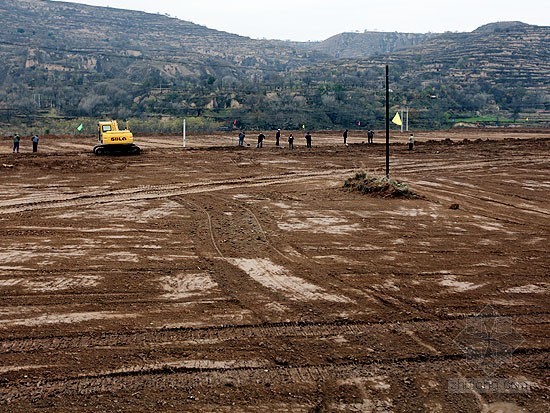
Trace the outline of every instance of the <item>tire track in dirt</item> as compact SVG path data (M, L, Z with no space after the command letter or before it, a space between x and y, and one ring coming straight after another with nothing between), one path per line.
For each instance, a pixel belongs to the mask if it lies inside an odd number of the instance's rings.
M452 189L447 189L439 187L417 184L418 188L422 189L422 193L432 199L443 197L451 202L451 200L468 200L467 207L470 211L491 218L517 225L525 225L531 221L527 218L522 219L517 213L520 212L532 215L536 215L546 218L550 217L550 211L536 206L528 207L523 207L515 204L510 201L497 200L487 195L487 191L469 189L468 194ZM494 209L488 208L488 205L494 205L499 207L498 212ZM503 209L508 210L507 214L502 212ZM550 225L550 220L549 222L545 225ZM542 225L546 224L542 221Z
M258 239L263 242L255 244L254 250L257 257L270 257L273 250L281 257L293 265L291 273L278 275L274 274L269 275L265 282L272 287L287 292L292 292L303 300L309 296L344 302L348 304L355 303L355 307L363 307L368 304L372 305L372 298L376 299L383 308L387 308L387 304L391 302L390 307L399 309L404 313L411 314L414 310L409 305L394 298L379 298L381 294L373 291L369 292L369 297L354 287L333 276L324 277L323 282L319 285L320 277L308 277L303 271L299 279L290 274L302 266L275 247L268 237L256 213L244 202L238 202L226 200L227 203L243 210L251 216L254 224L257 229L252 228L250 234L258 233ZM242 226L245 214L237 214L238 219L233 218L217 227L223 228L233 225ZM278 294L272 298L274 302L283 302L284 308L288 309L293 307L292 301L285 299ZM316 263L313 267L319 275L324 273L322 265L309 257L308 261ZM220 256L235 266L238 260L226 258L229 253L225 255L216 247ZM353 299L349 300L343 295L342 290L348 294L353 293ZM332 299L323 291L335 291ZM285 269L273 263L275 271ZM318 287L322 290L314 292L307 289ZM209 216L209 225L213 235L212 223ZM240 250L242 246L235 245L233 250ZM237 237L233 236L232 243L234 244ZM216 202L220 203L220 198L216 197ZM259 261L256 266L262 266ZM214 236L212 239L215 245ZM420 312L415 315L420 316ZM263 282L257 279L259 283Z
M301 266L278 249L270 241L257 215L246 202L218 196L213 200L207 195L194 202L195 206L201 204L208 214L206 205L217 205L217 210L228 212L216 214L216 225L213 224L213 217L208 215L208 225L211 241L223 261L212 264L212 274L224 274L228 271L247 274L244 278L240 275L234 277L214 276L218 284L223 286L246 308L259 316L259 320L283 319L300 310L306 303L315 307L326 301L349 305L357 302L356 298L365 299L365 295L349 286L331 278L321 281L316 277L308 277ZM289 268L267 258L273 256L275 251L286 263L292 264ZM349 299L345 295L354 290L356 297ZM230 239L231 243L224 243L223 239ZM226 269L229 263L233 269Z
M515 325L545 325L550 323L550 312L530 312L511 315L483 315L477 314L448 316L437 319L411 319L397 322L393 321L372 321L346 320L299 322L268 322L257 324L233 325L198 327L183 327L95 333L82 333L36 337L30 336L14 338L0 338L0 354L5 354L27 352L31 353L48 350L65 350L98 347L111 348L133 344L137 347L147 345L152 347L156 344L160 347L165 343L173 344L195 342L223 342L227 340L249 340L253 338L264 341L279 337L291 337L316 339L323 336L349 336L354 337L385 333L392 331L422 331L426 332L445 331L444 326L460 331L469 320L512 320Z
M415 371L433 370L455 374L462 369L465 361L475 362L477 358L458 353L450 353L438 356L421 354L416 355L335 362L327 362L318 364L262 366L254 367L242 366L218 368L180 366L176 363L172 364L145 366L141 369L121 369L110 371L82 373L75 375L52 377L36 382L30 379L10 383L0 388L0 399L5 402L14 403L38 398L79 396L85 398L104 393L134 392L137 394L145 389L164 389L164 396L169 397L175 395L182 396L182 388L204 395L208 388L222 388L237 383L242 387L255 386L259 383L269 383L269 388L284 389L287 395L296 388L307 389L314 394L319 393L316 383L340 381L345 378L370 377L379 376L382 372L400 377L399 372L405 370L414 376ZM521 362L539 366L543 364L542 358L548 353L547 349L543 351L529 350L520 351L515 355ZM392 380L393 392L406 390L401 379ZM508 358L510 354L504 353L495 354L495 360ZM533 383L536 389L543 389L539 383ZM485 357L480 355L479 360Z
M363 307L367 304L372 305L372 299L375 299L380 307L386 311L390 309L406 316L423 317L427 316L425 307L411 300L405 300L383 292L369 289L368 293L370 300L365 301L364 294L354 295L353 297L359 307ZM254 249L256 252L257 256L273 256L268 249L274 251L280 256L294 264L296 263L284 254L270 243L265 231L257 216L250 207L239 203L231 202L244 210L253 217L257 227L257 231L253 229L249 232L252 234L258 233L261 238L266 241L259 250L257 245ZM334 291L351 291L355 290L354 286L348 284L344 281L335 277L328 276L332 280L327 282L327 277L320 277L324 281L319 285ZM316 271L317 276L309 280L306 274L305 279L316 284L320 281L318 275L324 273L322 264L314 262L316 261L309 258L310 266L313 261L313 267ZM216 249L220 257L226 258L227 253L223 253L217 245L214 239L214 231L211 217L209 216L209 225L212 242ZM273 296L274 302L285 302L285 308L293 307L291 302L290 304L279 296ZM239 291L241 294L239 301L243 302L243 298L244 292L235 285L232 290L235 292ZM217 227L222 227L234 224L235 217L231 217L226 224L221 224ZM245 300L248 304L242 304L251 311L254 305L253 301ZM259 310L256 308L253 312L257 315ZM235 244L234 249L239 250L239 246ZM218 197L215 202L219 202L220 198ZM215 271L222 271L220 268ZM241 217L240 213L236 216ZM252 289L253 285L248 286Z
M441 186L417 183L416 186L430 193L439 194L452 195L447 199L457 199L457 197L480 201L489 203L499 207L515 210L508 215L502 215L514 223L514 218L517 218L517 211L519 211L544 217L550 217L550 210L535 205L525 206L508 200L512 197L530 201L530 199L526 199L513 194L496 190L489 191L485 188L482 190L470 185L467 186L467 192L454 189L447 189ZM401 174L411 175L412 174L458 169L462 171L476 169L486 170L489 168L500 167L509 169L513 165L520 167L532 168L535 163L540 164L539 168L543 170L547 168L547 165L550 160L540 156L522 159L515 160L508 159L504 160L468 161L453 160L452 165L449 164L449 160L437 162L428 163L421 168L414 163L402 163L395 166L395 169ZM436 180L442 182L447 183L451 188L455 183L451 180L437 177ZM484 209L477 207L476 209Z
M517 160L509 159L504 160L500 159L492 159L488 160L480 159L467 160L455 159L447 159L440 161L428 161L419 167L418 162L405 160L401 157L398 161L394 160L391 166L393 171L401 174L405 174L409 175L415 173L419 173L449 171L465 171L486 170L490 168L500 167L507 168L514 165L523 166L532 166L536 163L542 164L540 169L544 169L550 158L547 160L541 156L529 158L522 158Z
M241 209L242 208L252 216L262 236L266 241L271 249L286 260L291 261L289 262L295 263L296 261L288 256L289 255L283 253L273 245L262 226L256 214L249 208L243 205L241 205Z
M86 194L50 196L40 200L6 200L0 202L0 214L7 214L51 208L66 208L105 203L151 199L166 198L175 196L223 191L238 188L247 188L290 183L297 183L327 176L344 176L354 171L347 169L316 172L310 172L296 173L291 176L284 175L249 178L238 180L213 181L196 184L178 184L138 187L107 192L103 191L99 192L95 191Z
M222 220L223 214L219 214L214 218L209 211L210 205L216 204L218 212L220 208L220 197L213 199L207 194L193 194L192 198L180 196L172 198L181 204L188 205L205 216L208 242L205 238L196 248L198 257L206 260L205 264L210 275L230 299L235 300L243 310L251 312L258 320L265 321L280 318L282 308L277 304L280 298L268 290L261 289L253 280L248 277L237 276L230 274L238 270L228 267L228 255L234 255L238 251L252 251L255 247L250 243L243 243L243 234L248 234L248 238L253 239L258 230L256 226L250 224L242 214L234 214L226 219ZM225 235L231 242L229 249L224 244L222 234L229 229L235 230L240 227L240 238L235 231L231 236ZM200 236L195 242L201 242ZM208 253L212 249L214 254Z

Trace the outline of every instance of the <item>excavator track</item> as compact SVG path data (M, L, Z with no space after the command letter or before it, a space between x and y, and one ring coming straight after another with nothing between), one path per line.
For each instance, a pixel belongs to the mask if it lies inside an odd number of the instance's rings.
M93 153L98 156L109 155L138 155L141 153L141 149L137 145L132 144L128 145L98 145L93 148Z

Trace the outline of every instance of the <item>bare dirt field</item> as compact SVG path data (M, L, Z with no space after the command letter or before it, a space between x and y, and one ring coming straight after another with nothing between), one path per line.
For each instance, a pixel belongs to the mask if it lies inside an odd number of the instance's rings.
M313 150L304 149L304 136L296 134L297 149L275 148L272 132L261 150L254 147L254 133L247 134L251 147L236 148L236 135L189 136L185 150L180 137L137 137L142 156L97 157L91 154L94 138L42 137L37 155L30 153L30 139L23 137L21 154L11 154L10 138L0 140L0 412L103 412L235 412L550 412L549 356L550 286L550 134L548 130L464 130L416 133L417 147L410 153L405 146L409 134L392 133L391 174L426 199L375 198L346 191L342 183L360 171L383 176L385 156L382 133L376 133L375 145L366 145L366 135L351 132L348 147L343 146L340 132L313 133Z

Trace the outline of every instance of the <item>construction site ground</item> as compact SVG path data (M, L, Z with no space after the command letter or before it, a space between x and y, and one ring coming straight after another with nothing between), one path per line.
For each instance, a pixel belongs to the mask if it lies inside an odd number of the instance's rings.
M548 130L474 129L416 133L415 151L407 151L408 133L392 132L390 175L421 195L422 199L376 198L345 190L343 182L361 170L378 177L385 174L384 132L377 132L374 145L367 145L366 133L351 131L348 146L343 145L341 132L313 132L313 149L306 149L303 134L296 132L295 150L277 146L270 131L262 149L255 148L255 132L247 133L247 147L238 148L236 134L188 135L184 149L182 137L135 137L144 152L139 156L93 156L94 137L41 137L38 153L32 153L30 137L22 137L20 154L12 154L10 137L0 138L0 412L187 412L550 412L549 356L550 242L550 134Z

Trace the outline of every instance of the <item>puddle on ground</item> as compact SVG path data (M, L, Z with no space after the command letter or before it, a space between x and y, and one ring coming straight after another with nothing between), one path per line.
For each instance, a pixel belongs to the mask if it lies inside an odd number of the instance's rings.
M142 364L134 366L130 366L119 369L98 372L97 374L106 375L126 373L137 372L148 370L158 370L168 368L179 369L183 368L196 369L232 369L255 368L269 367L272 364L267 360L260 359L238 360L214 360L198 359L196 360L191 359L187 360L168 361L150 364Z
M310 217L308 218L292 218L284 222L279 222L278 225L279 229L286 231L310 231L316 233L321 233L339 235L344 235L359 231L363 229L358 223L348 224L348 221L344 219L335 217Z
M171 262L181 260L194 260L198 258L198 256L194 255L162 255L160 256L147 256L147 259L153 261L167 261Z
M496 232L503 233L509 235L514 235L517 233L510 231L506 230L503 224L498 222L491 222L487 221L484 217L476 215L472 216L480 222L470 221L469 224L484 230L492 232Z
M0 320L0 328L5 328L13 326L25 326L34 327L43 325L60 324L67 324L78 323L87 321L111 319L132 318L137 316L134 314L127 314L108 312L81 312L79 313L45 314L34 317L12 319L6 320Z
M58 277L38 277L30 279L12 279L0 280L0 288L19 287L25 290L33 292L50 292L71 289L89 288L97 286L102 277L98 276L84 276L64 277L60 276Z
M471 282L467 282L461 281L456 280L457 277L453 275L447 275L443 277L443 280L439 281L439 284L445 287L449 287L452 291L457 292L463 292L476 289L481 287L485 284L475 284Z
M168 276L160 278L161 285L166 294L163 294L163 297L172 300L177 300L205 294L218 287L218 285L209 275L203 274L180 274L173 276Z
M539 237L535 237L531 239L523 242L526 245L534 245L538 244L542 242L547 242L547 239L545 238Z
M350 302L351 300L341 295L327 293L324 289L308 282L298 277L290 275L284 267L274 264L270 259L250 259L230 258L226 260L246 273L257 282L265 287L283 294L290 299L298 301L309 301L320 300L333 302L346 303Z
M8 252L0 252L0 262L5 263L21 263L29 261L37 262L40 258L45 260L38 262L42 265L46 265L54 262L50 259L54 257L58 259L80 257L86 255L86 252L82 250L81 246L79 250L70 250L69 248L60 250L54 253L46 253L35 250L33 246L29 246L29 249L25 250L19 250L15 249Z
M292 208L294 207L286 203L282 202L274 202L273 205L281 209L288 210Z
M139 263L139 255L125 251L121 251L117 252L109 253L105 254L96 258L91 258L91 260L112 261L122 262L126 262Z
M509 267L509 265L502 260L491 260L485 262L479 263L472 265L475 267Z
M491 246L498 245L501 243L495 240L486 239L482 239L476 244L484 246Z
M489 304L500 306L511 306L509 307L518 306L524 306L529 304L527 302L516 299L509 300L501 299L494 299L489 302Z
M421 208L411 208L401 207L395 210L380 211L388 215L406 217L420 217L427 216L431 217L435 219L439 217L438 209L434 207L430 207L429 209Z
M0 366L0 374L19 371L30 370L42 369L54 367L51 365L21 365L19 366Z
M546 293L550 291L550 284L540 285L535 285L531 284L527 285L515 287L504 290L506 293L519 294L541 294Z
M356 260L336 255L316 255L318 256L313 256L312 259L317 260L324 260L328 261L332 263L340 263L350 265L360 265L364 263L361 261Z
M116 203L116 208L116 212L118 219L126 221L145 223L150 221L164 218L173 215L179 210L184 208L182 205L174 201L168 200L159 203L158 199L149 202L145 201L138 202L132 201L131 203L127 202ZM110 203L101 208L81 208L77 210L54 214L50 215L51 218L62 219L69 219L82 218L93 219L112 218L113 211L111 206L115 203ZM182 218L188 218L187 215Z

